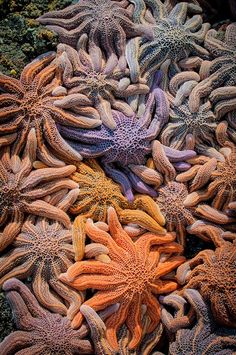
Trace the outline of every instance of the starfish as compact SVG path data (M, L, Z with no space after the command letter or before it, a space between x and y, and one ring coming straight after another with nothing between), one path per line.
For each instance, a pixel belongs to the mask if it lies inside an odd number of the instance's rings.
M208 58L208 51L199 45L204 41L206 33L210 26L207 22L202 25L202 19L200 15L196 15L186 20L188 9L191 9L195 12L201 12L201 7L184 2L178 3L169 13L165 4L158 0L153 3L153 11L152 26L153 36L152 40L143 38L139 41L131 39L128 43L126 49L128 62L132 79L135 82L139 76L149 78L153 75L160 66L166 66L166 74L170 79L176 72L180 72L179 61L192 55L204 58Z
M0 225L5 227L3 231L0 235L0 250L2 250L11 243L19 232L24 220L25 214L30 214L49 218L59 221L67 227L70 227L70 220L67 214L59 207L45 201L45 198L50 198L50 195L62 190L62 197L65 197L64 205L71 205L79 192L78 185L68 177L77 169L72 165L68 165L64 167L56 168L46 168L39 171L32 171L33 163L36 157L37 142L36 137L35 130L32 128L28 136L28 140L22 158L15 154L11 154L10 147L5 147L2 152L2 156L0 162L0 208L1 214ZM71 194L66 192L71 189Z
M191 112L189 106L189 100L187 99L180 105L175 105L174 98L170 98L171 102L170 117L168 123L164 127L161 133L161 141L163 144L176 149L195 149L197 153L204 155L205 151L217 146L215 142L215 130L217 126L217 120L215 115L211 109L211 105L209 101L201 105L198 111L194 113Z
M70 161L79 161L82 159L80 155L68 145L59 134L56 124L57 121L66 126L81 127L93 127L100 124L100 119L93 120L89 118L73 115L53 105L58 89L61 83L60 74L56 61L54 59L56 55L53 51L38 57L24 68L22 72L19 80L0 74L0 88L3 93L0 98L1 115L0 134L3 139L9 134L14 136L16 139L13 146L14 153L19 154L24 146L31 128L35 127L38 145L37 153L40 160L51 166L62 166L66 164L56 158L66 159ZM59 89L58 99L62 99L64 96Z
M183 294L184 298L180 296L178 301L175 295L170 295L162 298L165 303L165 298L168 298L167 305L175 308L179 307L184 302L188 301L195 313L197 318L191 326L183 326L184 317L178 317L173 319L170 313L165 310L162 311L162 320L167 328L168 329L172 330L173 322L176 330L175 341L171 342L169 350L169 354L202 354L206 355L217 354L231 355L236 349L236 339L235 330L229 328L217 327L210 311L208 307L197 290L191 289L186 289Z
M121 328L118 335L119 341L119 354L124 355L132 354L133 355L143 354L146 355L150 354L153 349L159 342L163 332L163 327L161 322L157 327L151 334L146 334L146 330L149 323L147 317L143 316L142 320L143 326L143 339L140 345L134 350L129 351L127 348L129 342L130 336L130 332L124 324ZM115 355L118 353L113 350L108 341L106 334L106 326L102 318L101 311L99 315L94 309L87 305L82 305L80 309L86 320L90 328L91 332L91 336L94 344L95 354L98 355ZM117 306L114 305L110 307Z
M218 162L216 158L212 158L204 164L193 166L189 171L178 175L177 181L184 182L191 180L190 193L184 202L186 207L195 206L200 202L209 200L213 198L212 207L220 210L225 209L227 205L235 199L236 179L236 147L231 143L220 150L220 156L221 160Z
M231 327L236 327L236 307L234 302L236 295L235 283L236 273L236 237L233 241L233 243L223 240L224 235L221 229L213 226L205 226L205 224L201 222L202 223L196 223L194 227L199 235L204 233L210 236L216 247L216 250L204 250L198 253L194 258L180 266L178 269L177 275L178 283L185 284L185 288L193 288L199 290L203 298L210 303L211 309L215 320L220 324Z
M75 129L71 129L64 127L60 128L61 134L67 138L69 143L84 157L89 158L100 157L106 173L122 186L122 189L130 202L134 199L132 187L138 192L156 196L156 191L147 184L156 184L157 174L153 173L153 169L148 170L145 166L148 154L152 152L157 170L164 174L166 178L175 176L175 167L169 162L177 163L177 167L183 161L195 156L195 152L190 150L183 151L181 152L161 145L158 141L154 141L161 128L168 118L168 102L164 93L161 89L156 88L149 96L143 116L139 120L135 115L128 117L118 111L112 111L113 118L116 124L116 129L112 130L103 125L99 128L93 130ZM154 107L155 105L154 118L151 120Z
M67 355L80 354L93 354L92 346L89 340L84 339L88 332L84 324L79 330L72 330L69 319L58 314L51 313L41 307L34 296L25 284L14 278L4 282L3 288L6 293L7 298L13 311L13 313L18 330L6 337L0 345L0 353L7 355L19 353L30 354L63 354Z
M97 114L105 125L112 129L115 129L115 122L112 116L111 108L119 110L128 116L132 116L134 112L128 104L119 98L125 98L137 94L146 94L150 91L147 85L140 83L130 85L130 80L127 74L123 73L117 66L115 59L113 62L105 61L102 56L102 53L99 47L91 48L87 49L87 37L84 33L80 40L81 44L78 51L67 45L61 43L58 47L58 60L63 68L63 85L68 89L66 98L55 101L54 105L61 108L75 105L76 99L80 101L82 96L86 97L91 101L91 105L95 107Z
M126 198L122 194L119 185L106 176L103 170L95 159L88 159L86 163L81 163L77 165L77 171L71 176L73 180L79 184L80 190L77 200L70 210L73 214L85 215L83 216L91 218L95 221L101 221L105 222L107 218L107 210L109 206L114 207L118 214L120 221L125 224L130 223L136 223L140 226L153 232L165 233L163 226L165 222L164 218L161 214L153 199L148 196L136 195L133 204L129 203Z
M126 67L126 62L124 53L125 51L126 38L138 36L144 34L150 38L151 34L149 27L145 25L132 23L132 13L127 7L130 3L125 0L120 1L114 0L83 0L76 4L59 11L53 11L45 14L37 19L42 24L46 24L48 28L54 31L59 35L59 39L61 43L65 43L75 48L80 36L85 33L88 35L91 44L101 48L110 60L119 59L119 65L122 70Z
M120 327L125 323L131 333L131 338L128 348L133 349L138 346L141 339L142 332L141 317L141 304L147 305L146 315L150 318L150 323L146 333L152 332L159 323L160 310L160 306L154 295L157 294L168 293L177 289L178 284L170 279L166 280L162 280L162 276L168 274L183 262L185 258L182 256L173 256L174 253L178 253L182 251L182 247L174 242L175 236L170 234L163 236L147 233L144 234L135 242L128 236L120 224L114 208L110 207L108 210L108 221L110 234L100 229L93 224L92 220L88 220L86 226L86 232L93 241L104 244L109 250L109 256L112 260L108 263L100 262L96 260L92 261L80 261L71 266L66 273L61 275L60 279L76 289L81 290L89 288L99 290L95 295L83 304L92 307L96 311L103 309L111 304L120 303L119 310L109 317L105 323L107 328L107 338L113 349L118 349L117 335L116 334ZM78 313L72 321L72 327L79 327L83 318L81 313ZM163 252L169 254L162 260L160 259Z
M215 89L220 88L224 91L228 89L222 87L231 87L235 86L236 82L236 35L235 37L236 29L236 24L234 23L227 26L224 40L222 41L218 38L218 34L216 30L212 29L208 31L205 40L205 46L211 54L215 59L211 63L208 69L208 76L197 85L193 90L190 96L191 106L190 108L192 112L196 112L199 108L201 99L211 94L214 98L215 93L214 92Z
M71 229L67 229L57 222L50 222L45 218L33 221L31 216L24 224L21 229L21 233L16 237L11 250L0 259L0 287L7 280L14 276L23 279L27 277L31 278L33 292L40 303L45 307L54 312L73 318L74 314L78 312L83 296L79 300L79 295L58 280L59 274L66 271L68 267L72 265L74 260L74 253L72 245L72 234ZM60 301L59 296L62 299L70 306L67 311L67 307ZM55 297L56 293L59 297Z
M184 202L188 195L188 190L185 184L173 181L161 186L157 191L159 196L155 198L155 201L159 207L161 212L165 218L166 222L166 227L168 231L175 231L177 235L177 240L181 245L185 245L186 233L186 226L190 225L196 221L196 218L194 216L194 208L184 206Z

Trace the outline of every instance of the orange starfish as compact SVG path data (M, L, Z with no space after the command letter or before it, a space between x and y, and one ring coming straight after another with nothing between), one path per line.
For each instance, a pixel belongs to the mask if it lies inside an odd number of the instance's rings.
M91 218L95 221L106 221L108 207L111 206L115 208L118 214L120 221L125 224L130 223L136 223L142 227L152 232L165 233L165 229L163 227L165 220L161 213L159 208L151 197L143 195L136 195L135 201L131 203L122 195L120 187L111 179L107 177L102 169L95 159L86 160L86 164L82 162L77 165L77 171L72 175L72 179L79 184L80 190L76 203L71 207L70 211L74 214L79 214Z
M92 288L99 290L95 295L83 304L93 307L95 311L103 309L112 304L116 303L120 303L119 310L113 314L105 321L107 329L106 334L111 345L114 349L118 349L117 332L125 322L131 334L131 340L129 344L129 349L133 349L138 346L142 335L141 310L142 303L147 306L146 315L150 318L150 322L147 332L149 333L153 331L160 321L160 305L155 295L172 292L177 289L178 285L175 281L168 278L168 280L162 278L184 262L185 258L183 256L171 255L182 252L183 248L178 244L173 242L176 236L168 233L164 236L148 233L144 234L134 243L121 226L114 208L110 207L108 210L108 221L110 234L100 229L93 224L92 220L88 220L86 226L86 231L90 238L95 242L101 243L109 249L109 256L112 260L108 263L104 263L96 260L82 261L77 262L68 269L67 273L60 275L60 279L76 289L81 290ZM82 313L78 313L74 318L71 326L75 328L79 327L83 319Z

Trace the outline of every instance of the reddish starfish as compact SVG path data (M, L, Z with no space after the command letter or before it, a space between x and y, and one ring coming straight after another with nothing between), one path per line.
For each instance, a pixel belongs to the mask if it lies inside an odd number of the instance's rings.
M73 165L57 168L45 168L38 171L32 171L33 163L36 157L37 144L35 131L32 129L29 134L27 144L22 159L17 155L11 154L9 147L5 147L2 153L0 164L0 210L1 214L0 219L0 226L6 226L0 236L0 250L2 250L13 241L15 237L19 232L24 220L24 215L28 213L53 219L59 221L69 228L70 220L67 214L61 208L55 207L51 201L49 203L45 201L46 196L49 199L52 194L61 190L61 197L67 197L63 204L70 206L70 201L77 197L79 192L78 185L67 177L77 169ZM69 196L67 193L68 190L73 190L73 194Z
M176 236L169 234L163 236L147 233L143 234L136 242L133 242L123 229L119 222L115 210L111 207L108 211L108 217L110 234L96 227L91 220L87 220L86 231L93 241L104 244L109 250L110 263L105 263L97 261L81 261L76 263L68 269L67 273L61 275L59 278L78 290L83 290L89 288L93 288L99 290L95 295L83 304L93 307L95 311L103 309L111 304L120 303L119 310L109 317L106 322L107 332L108 339L113 348L118 349L117 332L121 326L125 322L131 333L131 340L129 344L129 349L134 349L140 343L142 331L141 318L141 305L144 304L148 307L146 314L150 318L150 322L147 332L153 331L158 324L160 319L160 305L154 294L168 293L177 289L178 285L175 281L162 279L162 276L168 274L172 271L186 259L182 256L172 256L171 254L179 253L183 250L181 246L173 242ZM76 328L81 324L83 317L79 312L72 321L72 326ZM165 253L164 260L161 253Z
M76 291L75 292L58 280L60 273L66 271L68 267L72 265L74 260L74 251L72 245L72 234L71 229L67 229L57 222L52 222L46 219L34 221L34 218L30 217L24 224L19 235L16 238L13 244L13 248L5 255L0 260L0 286L7 280L14 276L23 279L31 276L32 289L39 302L45 307L52 311L72 318L79 308L84 298L81 292L81 299ZM65 301L69 306L69 310L61 300Z
M185 288L191 288L198 289L204 299L210 302L212 312L215 319L220 324L236 328L236 306L235 302L236 294L235 282L236 278L236 238L233 243L222 240L222 230L213 226L207 226L203 223L198 222L196 225L197 232L210 234L213 242L217 247L215 251L211 250L204 250L199 253L191 260L185 263L178 268L177 277L178 281L182 284L186 284Z

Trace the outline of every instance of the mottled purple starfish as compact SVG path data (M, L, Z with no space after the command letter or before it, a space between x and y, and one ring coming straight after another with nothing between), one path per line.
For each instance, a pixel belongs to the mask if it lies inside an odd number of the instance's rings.
M139 120L135 115L128 117L118 111L111 111L116 125L116 129L112 130L103 125L97 129L86 130L82 129L69 129L60 125L60 131L63 136L68 139L69 144L75 149L84 157L89 158L100 157L105 170L110 177L120 184L129 201L133 201L133 195L132 188L139 192L148 194L155 197L157 192L143 181L149 180L149 183L155 185L155 181L143 178L145 174L150 169L145 167L148 154L152 153L157 170L163 173L165 169L172 172L175 176L175 170L173 166L170 162L174 163L176 168L182 169L187 164L182 162L194 156L195 152L190 150L180 151L163 146L155 139L163 126L168 121L169 107L168 102L164 93L161 89L157 88L150 93L146 106L146 110Z
M61 354L65 355L84 354L93 354L92 345L88 339L84 339L88 333L87 327L83 325L77 330L72 329L68 318L55 313L51 313L41 307L34 296L30 291L27 286L15 278L12 278L4 283L3 289L6 293L7 298L13 311L14 317L18 330L6 337L0 345L0 355L6 355L15 354L34 355L38 354L43 355Z

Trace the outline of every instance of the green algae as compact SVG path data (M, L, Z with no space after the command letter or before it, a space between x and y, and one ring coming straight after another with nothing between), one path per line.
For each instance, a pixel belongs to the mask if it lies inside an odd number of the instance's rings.
M11 310L9 305L3 293L0 293L0 342L8 335L14 330L16 329L15 327L13 318Z
M8 75L19 77L20 74L25 65L39 55L48 51L55 50L58 42L56 34L49 30L44 26L40 25L36 19L41 15L49 11L61 9L78 1L72 0L23 0L0 0L0 71Z

